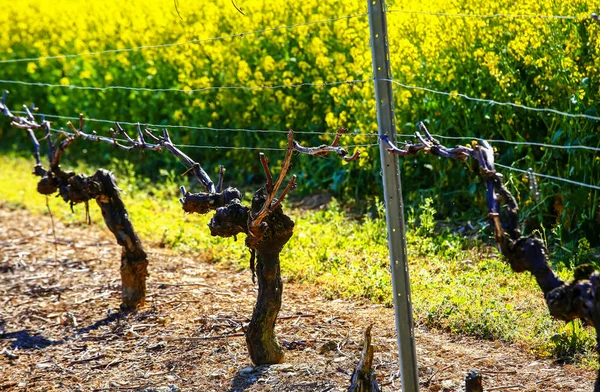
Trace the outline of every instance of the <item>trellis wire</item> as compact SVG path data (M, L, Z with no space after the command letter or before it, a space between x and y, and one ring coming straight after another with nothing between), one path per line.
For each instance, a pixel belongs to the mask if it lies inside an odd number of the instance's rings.
M495 163L496 166L512 171L518 172L524 174L532 174L535 176L552 180L564 182L571 184L596 190L600 190L600 186L593 185L584 183L555 176L538 173L528 170L524 170L505 165L499 163ZM285 151L287 148L259 147L231 146L208 146L200 145L178 144L173 144L177 147L183 148L206 149L218 149L241 150L252 150L275 151ZM344 146L348 148L368 148L378 146L378 143L373 143L371 144L358 144ZM74 133L65 131L61 129L50 128L52 132L69 136L76 136ZM121 142L128 142L125 139L99 136L107 141L115 140ZM406 137L411 135L398 135ZM439 135L431 135L434 136L439 137Z
M532 142L527 142L513 141L501 139L485 139L480 137L470 136L448 136L437 134L431 134L436 138L452 140L484 140L493 143L498 143L514 145L537 146L546 148L563 149L567 150L572 149L579 149L599 152L600 148L582 145L560 145ZM276 133L287 134L288 130L271 130L236 128L220 128L162 124L154 124L139 122L142 125L154 128L180 129L187 130L203 130L219 132L236 132L259 133ZM79 117L64 116L41 113L35 113L40 116L71 121L78 121ZM370 133L363 134L358 131L346 133L346 135L352 136L378 137L378 134ZM85 121L111 124L115 124L115 121L111 120L90 118L84 118ZM328 132L294 131L295 134L319 135L331 134L333 132ZM123 121L118 122L122 125L136 126L138 123ZM409 134L397 134L398 137L407 138L411 138L415 135ZM13 111L14 113L23 114L27 113L23 111Z
M498 163L495 163L496 166L504 168L509 170L514 171L525 174L532 174L535 176L552 180L564 182L579 186L597 190L600 190L600 186L593 185L580 182L550 175L542 174L527 170L524 170L516 168Z
M546 112L572 118L583 118L596 121L600 121L600 117L584 114L574 114L548 108L536 108L511 102L503 102L480 98L471 97L465 94L435 90L430 88L404 84L390 79L382 79L406 89L420 90L440 95L460 97L467 100L501 106L509 106L531 111L540 112Z
M591 18L594 16L587 16L555 15L524 14L506 14L502 13L490 14L481 14L459 13L433 12L429 11L417 10L395 9L389 9L387 13L395 13L417 15L439 16L448 17L478 18L485 19L499 18L522 19L541 19L580 20Z
M243 150L263 150L282 151L286 151L288 148L274 148L252 147L225 146L207 146L199 145L177 144L173 144L177 147L187 148L206 149L220 149ZM368 148L378 146L377 142L370 144L364 144L344 145L344 148Z
M234 128L225 128L199 127L183 125L156 124L141 122L118 121L104 119L84 118L84 121L110 124L114 125L117 121L121 125L136 126L139 124L151 128L193 130L203 131L201 130L220 132L236 132L259 133L276 133L287 134L290 130L274 130L256 129ZM44 117L72 121L79 121L79 117L57 115L42 113L37 113L35 114ZM295 134L322 135L334 134L336 132L300 131L294 131ZM356 132L349 132L344 135L357 136L377 137L378 134L367 133L362 135L358 129ZM23 111L13 111L13 113L22 114L27 114Z
M356 79L354 80L317 83L308 82L304 83L285 85L240 86L213 86L195 89L153 88L146 88L123 86L108 86L104 87L82 86L29 82L13 80L0 80L1 83L27 85L30 86L55 87L88 90L104 91L114 89L120 89L138 91L165 92L182 92L187 93L214 90L229 89L252 90L306 87L323 87L347 84L353 84L364 83L375 79ZM584 114L575 114L561 111L549 108L537 108L511 102L503 102L494 100L472 97L462 93L442 91L437 90L426 87L404 84L391 79L381 79L381 80L390 82L403 88L424 91L440 95L460 97L467 100L501 106L509 106L531 111L551 113L567 117L576 118L583 118L596 121L600 121L600 117Z
M560 149L579 149L592 151L599 152L600 148L582 145L558 145L535 142L513 141L506 140L502 139L484 139L479 137L461 136L447 136L436 134L432 134L432 136L443 139L456 140L475 140L482 141L484 140L491 143L499 143L515 145L535 146L547 148Z
M251 86L213 86L191 89L163 88L151 88L124 86L110 86L102 87L69 85L34 82L28 82L16 80L0 80L0 83L53 88L64 88L82 90L100 91L115 90L141 91L148 92L172 92L191 93L215 90L246 90L251 91L255 90L293 88L306 87L321 87L336 86L346 84L351 84L365 83L371 79L365 80L355 80L315 83L308 82L304 83L290 84Z
M277 151L285 151L285 148L262 147L249 147L227 146L207 146L197 145L177 144L173 144L174 146L184 148L209 149L221 149L244 150L254 150ZM128 143L128 140L121 138L96 135L97 137L110 144L113 141ZM51 131L56 133L60 135L65 135L70 137L77 136L76 134L60 129L51 128Z
M121 89L140 91L162 91L193 92L209 90L228 89L238 89L251 90L302 87L306 86L311 87L323 87L336 85L364 83L375 79L363 79L359 80L342 81L319 83L305 83L289 85L281 85L269 86L269 85L249 87L245 86L215 86L197 89L184 90L182 89L161 89L139 88L122 86L92 87L65 85L56 85L44 83L32 83L20 81L0 80L0 83L11 83L40 86L55 87L62 87L89 90L98 90ZM494 100L471 97L465 94L441 91L425 87L404 84L391 79L382 79L404 88L418 90L446 96L456 96L467 100L501 106L509 106L531 111L540 112L545 112L572 118L583 118L596 121L600 121L600 117L583 114L573 114L549 108L537 108L511 102L502 102ZM177 128L199 130L256 132L275 133L283 133L288 132L281 130L256 130L228 128L224 129L205 127L199 127L164 125L147 124L150 126L170 128ZM539 143L520 142L503 140L487 140L493 142L517 145L522 144L534 145L542 147L565 149L583 149L593 151L600 151L600 148L586 146L582 145L568 146L564 146ZM113 121L96 119L88 119L88 121L95 122L100 122L113 123ZM63 118L71 120L78 118L55 116L55 118ZM434 135L441 138L458 138L448 136ZM327 133L307 132L303 132L310 134L325 134ZM135 125L134 123L126 122L122 122L122 124L131 125ZM367 134L365 136L373 137L377 134ZM480 138L470 138L481 140ZM297 133L304 133L300 131Z
M173 144L174 146L182 148L209 149L219 149L242 150L254 150L277 151L286 151L288 148L260 147L232 146L228 146L210 145L211 146L203 145L177 144ZM102 139L106 142L112 142L113 140L119 142L128 143L128 140L121 138L96 135L98 138ZM370 144L363 144L347 145L343 147L350 148L366 148L371 147L378 146L378 143L374 143ZM50 128L52 132L62 135L70 136L77 136L76 134L62 129Z
M201 39L189 40L184 42L180 42L152 45L148 45L118 49L110 49L101 51L72 54L12 59L6 59L0 60L1 63L30 62L44 60L73 58L87 56L93 56L97 55L128 52L151 49L159 49L193 44L197 44L228 39L239 38L250 35L256 35L278 30L291 29L307 26L357 18L367 16L367 13L361 13L359 14L349 15L340 17L320 20L290 25L269 28L233 34L224 36Z

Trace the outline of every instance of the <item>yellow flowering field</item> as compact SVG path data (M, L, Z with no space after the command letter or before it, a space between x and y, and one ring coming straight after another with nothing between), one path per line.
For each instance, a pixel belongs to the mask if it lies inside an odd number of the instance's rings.
M3 0L0 24L0 87L10 90L9 104L13 107L34 102L43 113L72 117L81 112L90 118L205 128L173 130L173 138L183 144L245 148L280 148L286 145L283 134L234 130L293 130L316 133L297 135L305 143L314 144L329 141L336 128L343 125L353 132L343 142L364 152L359 164L345 165L337 160L298 158L294 170L299 175L300 193L326 190L346 200L371 200L380 193L376 122L366 2L341 0L335 3L310 0L299 2L250 0L201 2L163 0L86 2L69 0ZM555 1L409 0L387 3L393 79L404 85L429 88L449 95L394 85L398 132L413 133L416 121L427 121L431 130L442 135L599 146L598 122L464 100L461 95L598 116L600 53L600 23L589 17L597 5L593 0ZM419 157L402 163L407 202L416 204L426 196L434 196L441 217L452 217L469 209L474 199L484 202L467 166ZM598 241L598 191L546 181L540 183L543 200L530 210L546 223L559 224L564 233L579 229ZM600 160L591 152L496 144L502 164L600 185ZM225 163L231 181L260 181L260 166L254 149L188 149L189 154L211 169ZM105 164L110 156L138 161L106 147L82 146L71 151L70 158ZM174 164L167 156L146 154L139 173L148 176ZM0 133L3 147L28 146L4 121ZM524 205L530 203L527 185L519 175L510 179ZM88 123L100 133L108 133L109 123ZM54 86L21 85L6 81L49 84ZM134 88L187 90L183 91L141 91ZM68 86L100 88L126 86L95 91ZM282 157L282 152L271 151L272 161ZM64 125L67 120L55 120L56 129ZM30 61L4 61L26 58Z

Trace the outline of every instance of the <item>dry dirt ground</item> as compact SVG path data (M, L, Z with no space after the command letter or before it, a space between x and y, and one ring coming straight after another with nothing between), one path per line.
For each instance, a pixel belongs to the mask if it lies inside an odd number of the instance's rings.
M252 310L256 292L247 271L239 272L214 265L193 254L183 254L146 243L150 264L148 303L140 312L125 315L119 314L119 247L104 227L79 225L67 227L56 221L56 250L49 217L0 208L0 390L13 391L253 391L343 391L358 360L363 330L372 323L375 348L375 370L383 391L401 391L399 380L393 376L397 368L393 310L376 305L321 298L313 286L286 283L284 290L284 301L277 330L287 358L284 365L255 367L250 364L242 334ZM461 391L466 371L476 368L482 372L486 391L592 391L593 372L534 358L523 349L501 343L462 338L417 327L416 340L422 391Z

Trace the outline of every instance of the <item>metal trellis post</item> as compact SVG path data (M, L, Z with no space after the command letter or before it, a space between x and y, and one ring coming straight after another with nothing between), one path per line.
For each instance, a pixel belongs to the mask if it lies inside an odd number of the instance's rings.
M408 267L406 252L405 227L398 157L387 152L384 143L380 143L380 152L385 199L387 225L395 312L401 379L403 392L417 392L419 389L416 353ZM394 115L392 85L390 81L392 79L390 63L385 6L385 0L367 0L371 38L372 57L379 133L387 135L392 142L396 144L396 127Z

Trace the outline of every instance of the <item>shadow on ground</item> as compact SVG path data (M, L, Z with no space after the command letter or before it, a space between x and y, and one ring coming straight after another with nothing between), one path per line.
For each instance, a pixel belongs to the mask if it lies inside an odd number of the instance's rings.
M231 381L231 386L228 392L243 392L252 388L253 391L261 391L270 386L269 390L275 390L279 392L316 391L326 392L334 388L333 384L328 382L318 381L297 382L295 378L289 379L286 374L291 376L296 373L299 369L295 369L291 364L281 364L279 365L265 365L254 367L250 366L239 370Z
M15 339L9 344L12 349L28 350L37 349L43 349L47 347L56 345L64 343L64 340L53 341L42 336L36 334L32 334L30 330L25 329L19 331L11 332L0 335L0 339Z
M252 367L251 366L239 370L234 377L231 382L231 386L228 392L242 392L247 390L253 385L264 375L268 372L268 366L264 366Z
M126 317L128 313L124 312L119 312L117 313L112 313L88 326L77 329L74 335L58 340L52 340L47 338L28 329L11 332L5 332L5 324L4 320L0 320L0 340L12 340L9 345L12 349L29 350L33 350L44 349L48 347L62 344L70 340L76 339L79 335L87 333L120 320Z

